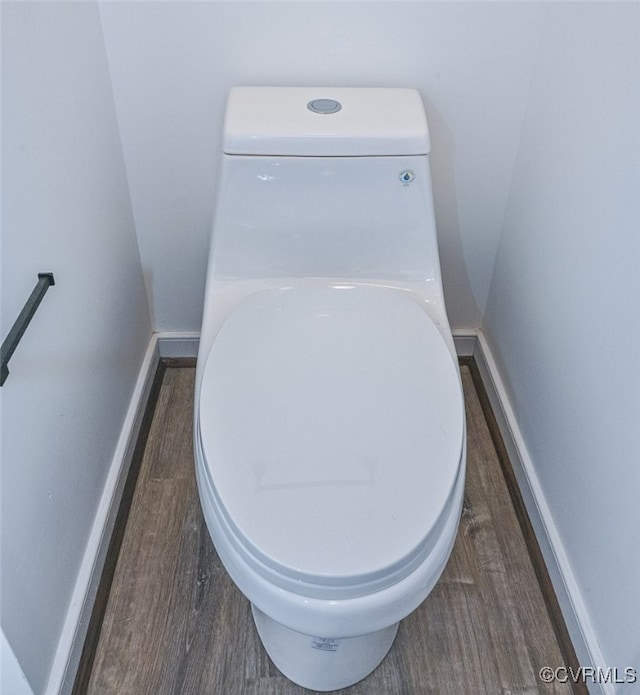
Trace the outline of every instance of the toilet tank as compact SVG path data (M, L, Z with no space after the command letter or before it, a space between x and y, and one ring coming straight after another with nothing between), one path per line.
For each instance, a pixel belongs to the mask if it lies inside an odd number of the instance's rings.
M433 289L440 290L440 273L428 156L430 141L425 113L419 93L410 89L332 88L234 88L229 95L224 128L222 165L218 186L210 272L216 281L298 277L342 279L403 284L430 282Z
M223 152L233 155L320 156L378 156L425 155L429 153L430 143L427 122L420 94L411 89L357 88L305 88L237 87L232 89L228 97L223 138Z

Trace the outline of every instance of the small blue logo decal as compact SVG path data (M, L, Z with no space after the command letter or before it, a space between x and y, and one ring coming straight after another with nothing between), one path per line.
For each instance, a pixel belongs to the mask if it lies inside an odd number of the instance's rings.
M415 173L411 170L407 169L400 172L399 177L400 181L405 185L409 185L415 178Z

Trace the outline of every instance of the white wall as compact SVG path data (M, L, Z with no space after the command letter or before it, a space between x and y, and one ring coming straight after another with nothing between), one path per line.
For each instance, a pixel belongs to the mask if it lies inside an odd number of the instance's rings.
M88 538L151 332L149 316L97 5L86 3L2 3L3 82L2 87L2 336L6 334L34 286L40 271L54 271L56 283L48 292L9 365L10 374L0 393L2 401L2 629L35 693L44 693L79 573Z
M242 84L404 86L419 88L425 98L433 137L432 162L445 291L451 322L456 327L478 327L484 310L537 43L542 12L540 6L526 3L302 2L216 2L106 3L100 6L141 252L156 330L199 330L211 217L224 104L229 87Z
M7 693L11 695L33 695L33 692L11 647L0 625L0 693Z
M526 446L572 572L604 660L604 666L637 666L640 653L640 525L637 518L640 495L640 374L636 360L640 338L640 57L640 5L619 3L549 4L536 66L486 315L485 332L507 387Z

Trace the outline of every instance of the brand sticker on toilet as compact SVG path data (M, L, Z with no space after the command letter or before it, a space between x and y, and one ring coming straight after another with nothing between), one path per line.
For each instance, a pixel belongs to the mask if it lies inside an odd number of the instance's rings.
M401 172L398 176L401 182L406 186L410 184L415 178L415 174L412 170L406 169Z
M311 643L311 647L318 650L328 652L336 652L340 645L340 640L338 639L331 638L313 637Z

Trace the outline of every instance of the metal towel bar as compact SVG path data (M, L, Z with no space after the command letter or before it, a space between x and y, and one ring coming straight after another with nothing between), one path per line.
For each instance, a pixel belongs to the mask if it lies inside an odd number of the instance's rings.
M8 363L45 294L49 287L55 284L53 273L38 273L38 283L37 283L20 314L3 342L0 350L1 354L1 364L0 387L4 384L9 374Z

